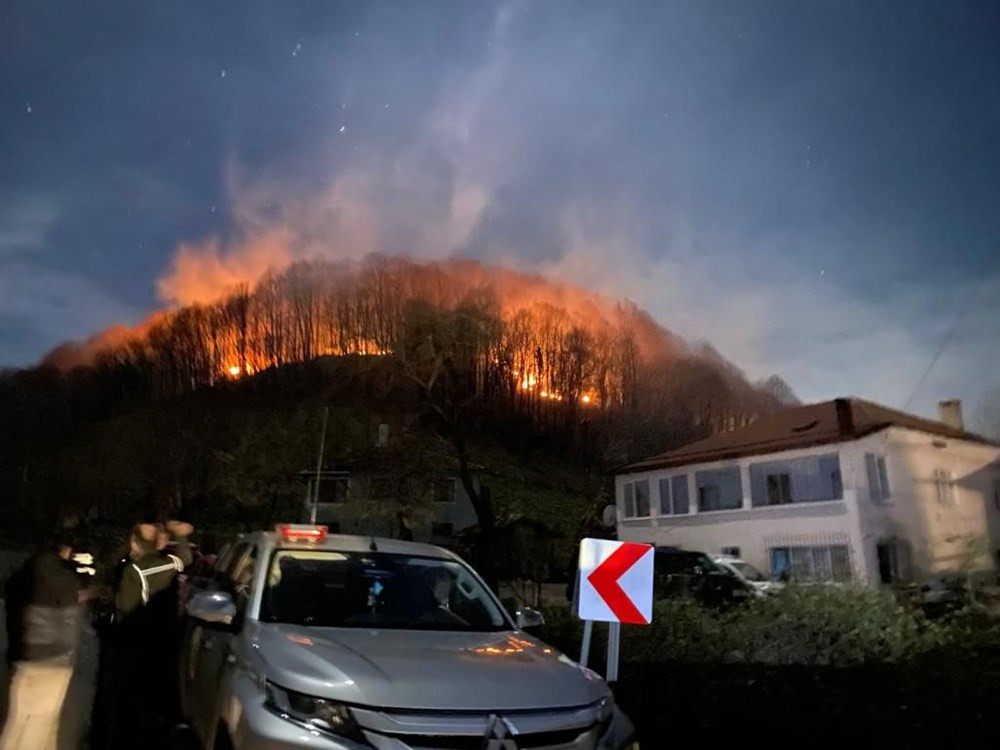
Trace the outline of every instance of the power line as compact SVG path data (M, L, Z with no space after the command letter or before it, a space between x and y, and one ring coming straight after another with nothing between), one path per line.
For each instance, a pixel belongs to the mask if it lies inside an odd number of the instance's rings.
M984 273L981 281L975 292L965 305L960 307L956 316L933 357L924 371L912 393L903 406L903 411L908 411L914 399L918 396L928 377L950 343L960 325L983 291L992 279L988 273Z

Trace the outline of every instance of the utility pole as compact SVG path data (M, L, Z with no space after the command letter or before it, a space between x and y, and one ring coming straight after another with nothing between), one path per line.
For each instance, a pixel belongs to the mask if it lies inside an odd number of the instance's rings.
M322 426L316 470L315 483L313 490L313 494L310 523L316 525L320 488L322 467L325 448L325 440L327 429L329 411L329 407L324 407L323 413Z

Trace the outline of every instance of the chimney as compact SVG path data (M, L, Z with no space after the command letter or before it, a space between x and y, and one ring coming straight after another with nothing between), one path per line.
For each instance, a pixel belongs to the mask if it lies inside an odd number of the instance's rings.
M939 401L939 421L956 430L964 431L964 423L962 411L962 402L958 398Z
M841 437L853 437L855 433L855 428L851 403L850 399L842 398L834 400L837 418L838 432Z

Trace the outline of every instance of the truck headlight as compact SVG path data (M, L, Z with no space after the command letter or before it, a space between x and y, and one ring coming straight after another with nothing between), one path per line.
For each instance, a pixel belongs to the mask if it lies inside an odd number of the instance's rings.
M311 728L340 736L358 743L366 743L365 738L346 705L329 699L309 696L282 688L268 681L265 687L265 703L267 707L284 718L297 722Z

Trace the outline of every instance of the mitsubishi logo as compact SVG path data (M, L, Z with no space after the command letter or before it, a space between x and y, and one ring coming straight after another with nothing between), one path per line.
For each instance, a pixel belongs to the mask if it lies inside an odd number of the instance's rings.
M484 738L483 750L519 750L513 737L517 733L515 728L505 719L495 714L491 714L488 720Z

